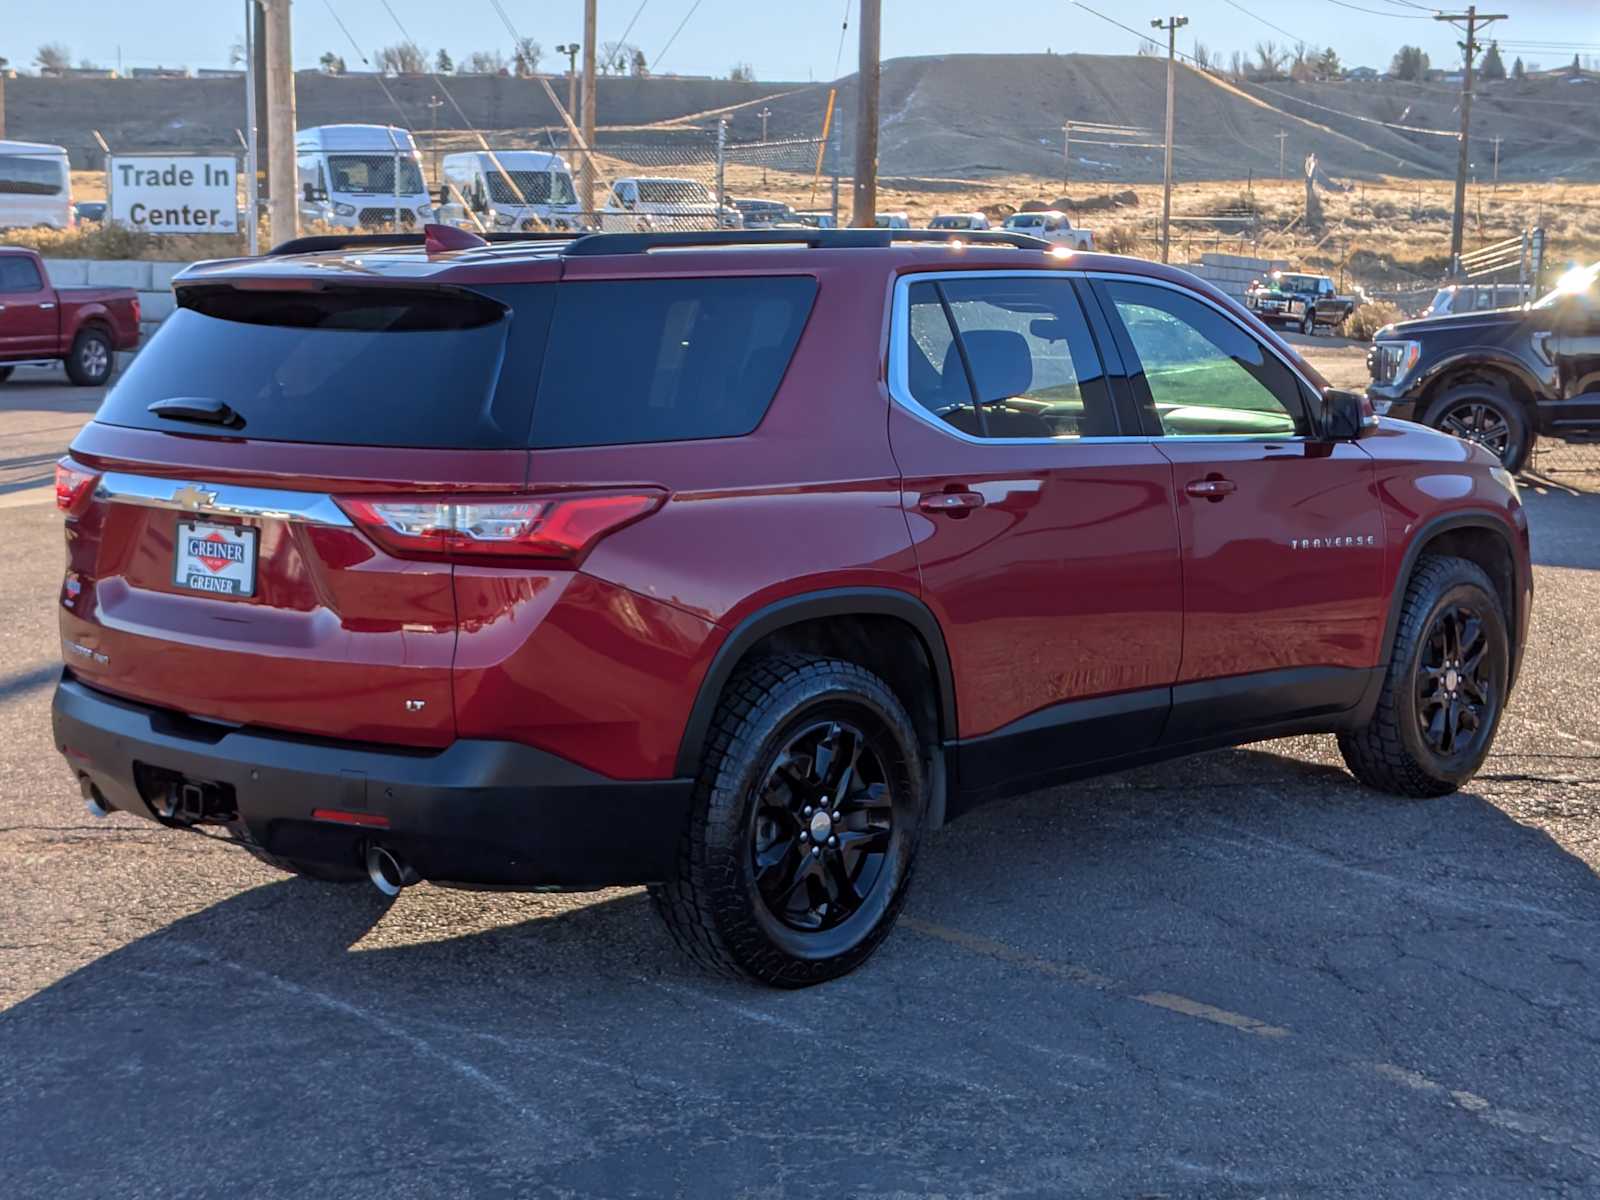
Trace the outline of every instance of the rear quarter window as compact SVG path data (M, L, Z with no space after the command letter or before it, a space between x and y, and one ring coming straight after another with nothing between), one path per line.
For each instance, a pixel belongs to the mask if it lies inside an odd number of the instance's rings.
M790 362L816 296L817 281L808 275L575 282L560 283L533 414L531 444L537 449L734 437L752 432L764 417Z

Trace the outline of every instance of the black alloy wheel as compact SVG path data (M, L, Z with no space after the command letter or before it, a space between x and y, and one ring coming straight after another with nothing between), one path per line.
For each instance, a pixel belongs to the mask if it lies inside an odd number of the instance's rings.
M1492 726L1491 718L1499 699L1497 683L1490 669L1489 646L1484 617L1467 604L1455 604L1439 612L1424 640L1415 677L1417 719L1425 744L1444 760L1472 753L1474 741L1482 739Z
M1469 399L1448 408L1439 418L1439 428L1461 439L1481 445L1503 461L1512 439L1510 424L1496 406L1484 400Z
M849 721L834 720L807 725L792 736L773 758L757 791L757 806L751 828L752 867L759 892L770 914L789 929L805 932L833 929L857 912L881 879L894 828L894 814L885 767L863 730Z

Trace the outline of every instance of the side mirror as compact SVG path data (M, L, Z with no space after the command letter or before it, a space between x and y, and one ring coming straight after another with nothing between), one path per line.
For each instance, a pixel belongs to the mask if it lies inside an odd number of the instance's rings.
M1367 394L1329 388L1324 391L1322 399L1322 424L1325 438L1335 441L1354 441L1373 432L1379 427L1378 416Z
M314 202L316 198L314 185L310 183L304 183L302 190L305 201L310 202Z

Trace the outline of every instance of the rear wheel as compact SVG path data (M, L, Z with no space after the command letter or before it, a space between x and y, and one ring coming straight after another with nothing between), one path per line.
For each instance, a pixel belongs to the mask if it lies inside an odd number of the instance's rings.
M1423 423L1484 447L1496 456L1509 471L1518 471L1525 465L1531 448L1531 434L1525 409L1504 386L1494 381L1475 381L1448 388L1430 405L1422 417Z
M1385 792L1411 797L1433 797L1451 793L1474 775L1490 749L1506 697L1509 680L1509 640L1505 616L1490 579L1475 563L1456 557L1424 556L1408 583L1392 656L1373 718L1363 729L1338 735L1338 742L1347 766L1360 781Z
M79 386L99 386L105 384L110 377L114 363L114 353L109 336L100 328L89 328L80 332L75 339L65 363L66 371L72 383Z
M1315 317L1314 310L1309 307L1305 309L1300 321L1299 329L1301 333L1306 336L1310 336L1314 335L1315 327Z
M12 366L0 366L0 383L3 383L10 378L14 370Z
M728 686L713 719L688 825L682 836L674 879L651 889L657 909L680 948L704 967L782 987L803 987L842 975L862 963L888 934L904 901L924 819L926 799L918 737L900 701L880 678L856 664L803 654L759 659L741 669Z

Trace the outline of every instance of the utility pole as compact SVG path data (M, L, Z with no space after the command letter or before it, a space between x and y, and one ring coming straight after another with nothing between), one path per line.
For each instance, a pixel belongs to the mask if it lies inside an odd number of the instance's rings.
M270 185L270 134L267 121L266 18L265 6L262 0L252 0L252 36L249 43L254 60L254 96L257 131L256 163L258 175L255 184L259 191L263 183Z
M584 210L590 220L595 220L596 206L595 199L596 173L593 152L596 118L596 84L597 0L585 0L584 35L582 46L583 62L583 80L581 125L584 144L584 155L581 173L582 199Z
M1476 36L1478 29L1494 21L1507 19L1507 14L1478 14L1474 5L1470 5L1465 13L1438 13L1433 19L1448 22L1466 21L1466 39L1463 45L1465 63L1460 108L1460 128L1450 252L1453 272L1458 264L1463 242L1466 186L1469 167L1469 127L1474 75L1474 60L1478 47Z
M1285 169L1286 165L1285 157L1286 141L1288 135L1287 131L1282 131L1276 136L1280 144L1280 162L1279 175L1280 181L1286 179Z
M296 108L292 52L291 0L262 0L266 10L267 124L269 131L269 219L271 239L275 246L298 236L298 205L295 150Z
M569 84L567 105L569 117L576 121L578 117L578 102L576 57L581 49L581 43L573 42L556 46L557 53L568 55L569 60L568 80Z
M768 182L765 145L768 139L768 120L771 114L770 108L765 105L758 115L762 123L763 162L762 185L764 189Z
M6 135L5 100L5 77L3 72L0 72L0 139L4 139Z
M862 0L859 13L859 36L858 101L852 219L851 227L872 228L876 223L876 183L879 125L881 0Z
M1168 33L1168 56L1166 86L1165 150L1164 159L1162 228L1161 233L1162 262L1169 262L1173 146L1174 134L1175 75L1175 37L1177 29L1188 25L1188 18L1181 16L1171 16L1164 22L1158 18L1150 22L1152 28L1164 30Z
M246 148L246 187L247 251L252 256L259 254L259 191L258 113L256 99L257 69L256 48L254 43L257 8L256 0L245 0L244 13L245 28Z
M1500 154L1500 146L1503 140L1503 136L1495 136L1491 138L1493 146L1493 189L1497 192L1498 184L1498 166Z

